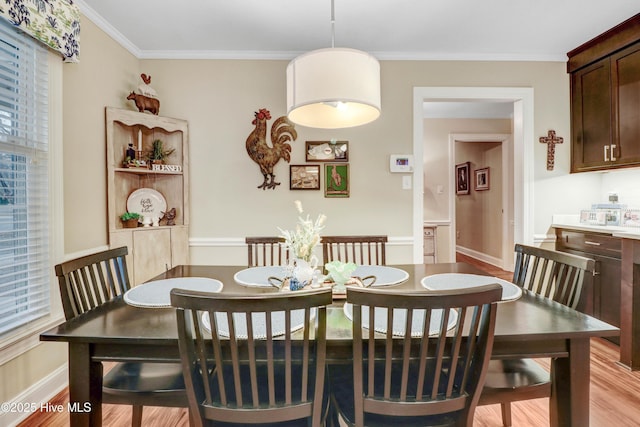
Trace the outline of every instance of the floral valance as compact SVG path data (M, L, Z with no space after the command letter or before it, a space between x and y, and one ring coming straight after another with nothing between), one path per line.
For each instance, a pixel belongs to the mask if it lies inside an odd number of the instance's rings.
M0 15L11 23L47 46L61 53L67 62L77 62L79 55L80 23L80 12L73 0L5 0L0 2Z

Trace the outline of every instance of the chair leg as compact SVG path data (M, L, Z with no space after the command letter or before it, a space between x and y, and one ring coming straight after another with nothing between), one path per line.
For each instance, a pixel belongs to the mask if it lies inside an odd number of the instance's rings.
M142 416L143 410L143 406L138 405L134 405L133 407L132 416L132 421L131 423L132 427L141 427Z
M511 403L509 402L508 402L501 403L502 418L504 427L510 427L512 422L511 411Z

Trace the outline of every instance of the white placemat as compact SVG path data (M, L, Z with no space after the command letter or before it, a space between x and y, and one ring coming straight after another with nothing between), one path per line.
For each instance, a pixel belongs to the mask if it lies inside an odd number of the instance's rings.
M287 276L286 267L282 266L262 266L258 267L251 267L237 272L234 276L235 282L243 286L256 287L274 287L268 281L268 277L276 277L280 279L284 279Z
M393 267L374 265L361 265L363 266L358 266L352 274L351 276L363 278L369 276L375 276L376 278L375 282L370 287L379 287L396 285L404 282L409 278L409 274L406 271Z
M128 304L136 307L149 308L162 308L171 307L170 298L170 291L175 288L207 292L220 292L223 287L223 283L216 279L197 277L184 277L182 278L175 278L158 280L144 283L131 289L124 294L124 301Z
M254 338L259 339L266 339L266 313L252 313L252 322ZM284 335L285 331L285 317L284 312L274 312L272 318L272 333L274 337ZM234 313L236 338L246 339L248 336L247 325L245 319L245 313ZM217 312L216 317L218 328L218 335L225 337L230 337L229 327L226 313ZM304 310L295 310L291 312L291 331L294 332L304 327ZM203 327L208 331L211 332L208 312L204 312L202 316ZM315 318L316 308L311 308L311 319Z
M406 314L406 309L394 309L394 318L392 334L398 336L404 336L405 332ZM387 308L375 307L375 319L374 328L376 332L382 333L386 333L388 328L387 321ZM411 330L411 337L422 337L423 324L425 317L425 310L415 310L412 321ZM442 321L442 310L438 309L432 311L431 320L429 326L429 335L437 335L440 330L440 325ZM458 314L456 310L450 310L450 312L447 326L447 330L451 329L457 324ZM362 305L362 323L364 328L368 328L369 322L369 307ZM345 314L349 320L353 321L353 307L351 303L345 303L343 309Z
M451 290L476 287L496 283L500 284L503 288L502 301L510 301L517 300L522 294L522 289L514 284L505 280L491 276L457 273L443 273L425 277L420 281L423 287L430 290Z

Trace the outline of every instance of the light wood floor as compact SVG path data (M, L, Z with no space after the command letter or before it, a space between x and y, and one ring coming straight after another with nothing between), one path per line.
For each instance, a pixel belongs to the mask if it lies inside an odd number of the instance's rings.
M619 358L618 347L605 340L591 339L591 372L590 407L591 427L640 427L640 371L633 372L616 364ZM513 427L538 427L548 425L548 399L538 399L524 402L513 403ZM188 418L186 409L146 407L143 416L143 426L166 427L188 426ZM103 426L108 427L122 427L130 425L131 415L131 407L119 405L103 405ZM66 427L69 423L68 413L53 414L49 413L36 413L18 426L23 427L43 426L52 427ZM477 408L473 427L498 427L502 425L499 405L492 405ZM490 274L507 279L511 279L511 273L460 255L457 260L474 264ZM68 390L66 389L51 400L52 404L66 404L68 400ZM548 363L541 363L548 368Z

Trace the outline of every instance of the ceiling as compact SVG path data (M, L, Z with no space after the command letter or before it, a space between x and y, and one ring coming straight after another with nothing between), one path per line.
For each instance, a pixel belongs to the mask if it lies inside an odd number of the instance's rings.
M526 60L565 61L567 52L612 27L640 12L639 0L335 0L335 47L349 47L367 51L381 60ZM139 58L291 59L303 52L331 46L331 0L135 0L75 0L83 14Z

